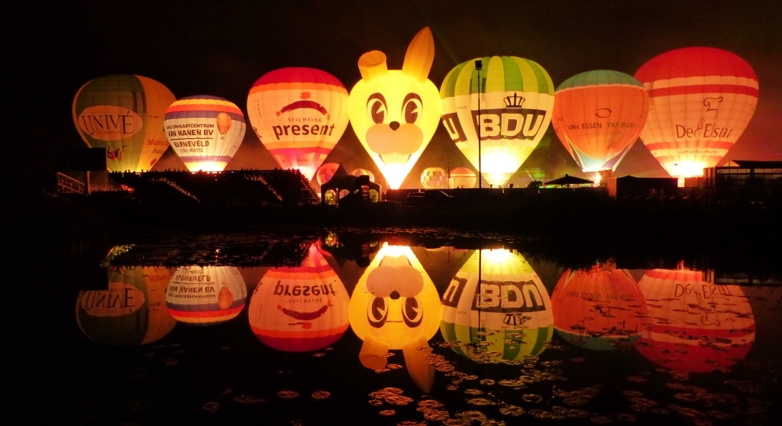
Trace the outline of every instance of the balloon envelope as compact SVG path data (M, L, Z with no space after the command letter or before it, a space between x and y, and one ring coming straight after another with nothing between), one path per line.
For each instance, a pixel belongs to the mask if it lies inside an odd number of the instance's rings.
M212 325L222 323L237 317L245 305L247 290L244 280L236 267L226 266L185 266L177 269L170 280L166 296L166 303L171 314L180 322L199 325Z
M615 268L613 263L596 265L589 269L569 270L564 273L555 287L551 297L554 312L555 328L558 335L572 344L592 350L614 350L618 348L629 349L632 343L637 340L646 322L647 312L645 300L636 281L628 271Z
M758 98L758 82L755 72L747 62L733 53L710 47L689 47L664 53L646 62L635 74L635 78L642 83L647 90L650 98L650 109L647 122L640 134L642 141L662 166L671 176L681 178L702 176L704 168L715 167L739 138L747 126L755 110Z
M617 71L605 70L596 70L578 74L567 79L556 89L552 123L559 138L583 172L594 172L602 170L610 170L614 171L639 135L646 121L649 108L648 96L642 85L631 76Z
M76 305L76 317L78 325L82 332L91 339L102 344L122 346L145 344L159 340L170 332L177 322L165 307L165 299L166 289L171 275L165 267L111 267L108 271L108 289L80 291Z
M439 125L441 110L437 88L428 78L434 55L434 41L429 27L421 30L409 44L401 70L388 70L386 62L386 55L379 51L366 52L357 62L363 78L351 89L349 101L350 121L358 139L376 164L391 189L398 189L429 143Z
M73 120L80 135L87 145L92 148L107 148L107 168L111 171L130 171L137 172L151 169L169 146L163 126L166 109L175 101L174 95L161 83L146 77L134 75L113 75L93 79L81 87L74 98L72 109Z
M441 316L441 305L436 287L411 249L406 246L396 246L384 244L360 278L351 296L349 307L350 326L358 337L364 341L371 337L388 349L402 349L404 345L422 336L427 341L437 332Z
M437 167L428 167L421 173L420 180L424 189L443 189L448 188L448 173L444 169Z
M542 138L551 121L554 104L554 84L545 69L531 60L512 56L496 56L473 59L458 65L447 74L440 89L443 107L443 124L457 146L488 183L495 185L504 185L530 155ZM482 70L478 71L475 66L476 59L482 62ZM480 130L480 143L477 137Z
M440 330L445 342L460 343L452 347L454 351L461 355L482 363L495 363L503 361L517 361L528 355L537 355L544 351L546 343L552 339L554 322L551 301L547 291L539 277L526 260L519 253L504 249L492 250L478 250L466 262L451 281L442 298L443 312Z
M245 121L243 113L233 102L214 96L200 95L180 99L171 104L166 111L164 125L168 141L190 172L203 171L219 172L224 170L242 143L245 133Z
M335 77L327 72L312 68L294 67L278 69L265 74L255 82L249 92L247 109L250 122L261 141L275 159L282 169L297 169L311 181L318 168L339 140L348 124L347 104L348 94L343 84Z
M324 348L334 343L340 339L349 326L348 317L349 295L340 279L321 253L316 244L311 244L307 256L300 266L271 268L266 272L252 295L248 314L250 327L255 335L265 344L275 349L288 352L307 352Z
M704 280L702 271L654 269L647 271L640 281L639 286L648 306L649 322L642 331L641 338L635 342L635 347L643 356L663 367L690 372L708 372L729 367L746 356L755 340L755 321L750 303L739 286L729 285L716 285Z

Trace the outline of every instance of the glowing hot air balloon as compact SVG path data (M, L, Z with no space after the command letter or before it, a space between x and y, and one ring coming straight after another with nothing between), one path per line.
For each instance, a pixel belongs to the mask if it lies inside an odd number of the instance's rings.
M645 297L649 312L649 323L642 331L641 338L635 342L635 348L648 359L663 367L690 372L709 372L719 369L728 368L747 355L755 339L755 321L750 303L739 286L731 285L716 285L705 280L701 271L682 269L656 269L647 271L638 284Z
M80 291L76 305L76 317L78 325L82 332L92 340L102 344L122 346L147 344L158 340L165 336L173 329L177 322L165 307L165 299L166 289L171 275L165 267L142 267L112 267L108 269L108 289Z
M554 86L549 74L539 64L527 59L510 56L495 56L488 58L479 58L459 64L447 74L440 89L443 107L443 123L456 145L489 184L504 185L526 160L541 140L551 121L554 102ZM478 59L482 65L482 70L478 71L475 64Z
M201 95L180 99L171 104L166 111L164 125L169 142L189 171L223 171L242 143L245 133L245 122L243 113L234 103L218 97Z
M566 271L557 284L551 297L557 334L574 345L593 350L629 349L634 341L638 339L646 322L647 312L645 300L635 280L628 271L615 268L615 264L609 263L599 264L587 269Z
M359 140L384 176L390 189L398 189L431 140L439 123L441 111L437 88L427 77L434 58L434 42L430 28L426 27L420 31L409 44L401 70L388 70L385 54L376 50L363 54L357 63L363 78L351 89L349 101L350 122Z
M322 186L329 181L330 181L339 168L339 163L324 163L317 171L317 175L316 177L318 184Z
M93 148L107 148L107 166L110 171L132 171L137 172L151 169L169 146L163 127L163 121L166 110L175 100L174 95L162 84L149 78L135 75L113 75L93 79L81 87L74 98L72 110L73 119L79 133L87 145Z
M176 270L170 281L166 296L166 303L171 314L180 322L199 325L212 325L222 323L237 317L245 305L247 290L244 280L236 267L226 266L185 266Z
M264 275L251 298L248 315L250 327L255 335L265 344L275 349L288 352L305 352L318 350L327 347L340 339L349 326L348 317L349 295L340 279L321 253L317 245L312 243L307 257L300 266L271 268Z
M441 314L440 302L436 288L410 247L389 245L385 242L357 283L350 300L349 314L351 328L360 339L365 340L370 337L381 343L388 349L400 349L406 344L421 336L428 340L435 334L439 325Z
M254 83L248 95L248 114L249 120L262 143L283 169L297 169L306 177L311 180L318 168L339 140L348 124L348 115L347 111L348 95L344 85L335 77L327 72L311 68L295 67L278 69L265 74Z
M466 167L458 167L451 170L449 179L449 183L451 188L474 188L477 182L477 177L475 172Z
M440 330L446 342L459 343L451 348L459 354L482 363L493 363L518 360L527 355L539 355L553 336L554 321L551 301L547 291L539 277L524 258L519 253L504 249L476 251L457 273L443 294L443 317Z
M646 62L635 74L635 78L642 83L649 93L650 109L647 122L640 134L642 141L667 172L674 177L678 177L681 185L684 178L702 176L703 169L716 166L745 130L755 110L758 98L758 81L755 73L749 64L737 55L720 49L708 47L688 47L664 53Z
M444 169L437 167L428 167L421 174L420 179L422 186L426 189L441 189L448 188L448 174Z
M567 79L556 89L552 123L560 140L582 170L586 172L614 171L639 135L646 121L649 108L648 96L642 85L631 76L617 71L605 70L596 70L578 74Z
M350 326L356 335L364 342L358 358L365 367L377 370L386 367L389 349L402 349L409 374L418 387L425 392L430 391L434 377L433 366L426 364L424 351L432 351L427 342L437 331L441 318L442 310L437 289L410 247L384 244L357 283L350 300L349 309Z
M374 174L369 170L361 168L359 168L352 171L351 175L356 176L368 175L370 182L374 182L375 181Z

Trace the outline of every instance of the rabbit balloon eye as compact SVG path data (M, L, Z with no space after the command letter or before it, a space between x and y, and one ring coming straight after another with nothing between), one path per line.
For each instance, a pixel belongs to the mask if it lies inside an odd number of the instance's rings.
M403 106L403 113L406 123L411 124L415 123L417 121L419 113L422 109L422 102L421 98L418 94L414 93L409 93L405 98Z
M386 101L383 95L379 93L374 93L367 101L367 111L370 117L375 124L379 124L384 122L387 110Z
M403 317L405 323L408 327L413 328L418 327L422 323L423 319L423 310L419 303L418 298L406 298L404 304L402 311Z
M389 313L387 304L385 299L381 297L375 297L367 307L367 318L370 325L375 328L382 328L386 323Z

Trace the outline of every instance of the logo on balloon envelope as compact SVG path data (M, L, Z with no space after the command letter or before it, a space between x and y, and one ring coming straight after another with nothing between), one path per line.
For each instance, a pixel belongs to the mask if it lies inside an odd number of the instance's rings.
M493 109L481 109L480 116L477 110L472 111L473 124L481 129L481 141L507 139L530 140L534 139L542 129L548 111L533 109L524 109L522 105L525 99L516 92L504 98L505 108ZM442 119L446 129L455 143L464 142L468 139L458 119L458 114L454 113L444 114Z
M106 141L115 141L130 137L140 131L143 127L143 120L138 114L133 111L129 110L122 112L118 112L116 106L102 105L89 107L84 109L78 118L78 123L79 129L83 132L94 138Z

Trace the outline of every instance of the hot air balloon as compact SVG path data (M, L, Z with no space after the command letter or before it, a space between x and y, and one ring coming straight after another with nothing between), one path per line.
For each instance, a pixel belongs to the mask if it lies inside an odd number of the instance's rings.
M639 286L648 306L649 322L642 331L641 338L635 342L635 348L644 356L656 364L671 369L696 373L728 368L747 355L755 339L755 321L750 303L739 286L731 285L716 285L705 280L701 271L681 269L656 269L647 271L640 281Z
M377 50L364 53L357 62L362 78L351 90L349 101L350 122L359 140L384 176L389 188L398 189L431 140L439 123L441 111L437 88L427 77L434 58L434 42L430 28L426 27L420 31L409 44L401 70L388 70L385 54Z
M107 148L107 166L110 171L130 171L137 172L151 169L169 146L163 126L166 109L175 101L174 95L162 84L149 78L135 75L113 75L93 79L80 88L73 101L72 114L77 130L87 145L92 148Z
M448 188L448 173L444 169L437 167L428 167L421 173L420 180L424 189L441 189Z
M552 337L554 324L551 301L547 291L539 277L525 259L519 253L504 249L491 250L478 250L466 262L451 281L442 298L443 314L440 330L445 341L458 344L451 348L459 354L480 363L496 363L504 361L520 361L524 356L541 354Z
M554 289L551 298L553 306L555 330L560 337L574 345L592 350L605 351L631 348L632 343L638 339L646 322L647 314L645 299L632 275L627 270L617 269L612 262L598 264L589 269L569 270L564 273Z
M203 267L194 265L178 268L171 278L166 295L166 303L170 312L178 321L189 324L202 325L213 325L222 323L237 317L245 305L247 290L244 280L236 267L226 266L207 266Z
M495 56L475 59L459 64L447 74L440 89L443 107L443 124L456 145L489 184L500 186L505 184L524 162L539 143L551 122L554 99L554 88L552 80L543 67L530 60L512 56ZM483 70L476 70L476 64L479 60Z
M475 172L466 167L458 167L451 170L449 179L449 183L451 188L474 188L477 182L477 177Z
M431 338L436 332L440 322L441 312L439 296L433 283L410 247L391 245L384 243L357 283L350 300L349 314L351 327L357 336L363 340L370 336L385 344L390 349L398 349L418 336L423 336L427 339Z
M433 366L426 364L423 352L430 351L428 341L437 331L441 318L442 310L437 289L410 247L391 245L384 243L357 283L350 300L349 309L350 326L356 335L364 342L359 354L359 361L366 367L376 370L386 367L389 349L402 349L411 378L422 391L427 392L431 389L434 376Z
M243 113L233 102L214 96L201 95L183 98L172 103L166 111L164 125L167 138L173 148L190 172L203 171L218 172L223 171L242 143L245 133L245 122Z
M370 176L369 177L370 182L375 182L374 174L369 170L361 168L359 168L352 171L351 175L358 177L364 175Z
M317 244L311 244L307 256L300 266L270 268L264 275L251 298L248 315L250 326L253 332L264 344L278 350L289 352L305 352L319 350L333 344L341 338L349 326L348 317L349 296L342 282L320 251Z
M326 183L330 181L339 168L339 164L331 162L332 163L324 163L317 171L317 180L318 184L322 186Z
M642 83L648 92L650 100L650 109L647 122L640 134L642 141L667 172L673 177L678 177L681 187L685 178L702 176L704 168L715 167L739 138L747 126L755 110L758 98L758 81L755 73L748 63L733 53L710 47L688 47L664 53L646 62L635 74L635 78Z
M295 67L278 69L265 74L255 82L249 92L247 109L249 120L262 143L283 169L297 169L306 177L311 180L318 168L339 140L348 124L348 94L343 84L335 77L327 72L311 68Z
M165 299L166 289L171 275L165 267L146 267L137 266L133 267L108 267L108 289L80 291L76 304L76 317L78 325L82 332L92 340L102 344L122 346L141 345L156 341L167 335L175 327L176 321L165 307Z
M556 89L552 125L559 138L583 172L602 172L609 175L614 171L638 137L646 121L649 108L648 96L642 85L631 76L621 72L609 70L596 70L578 74L567 79Z

